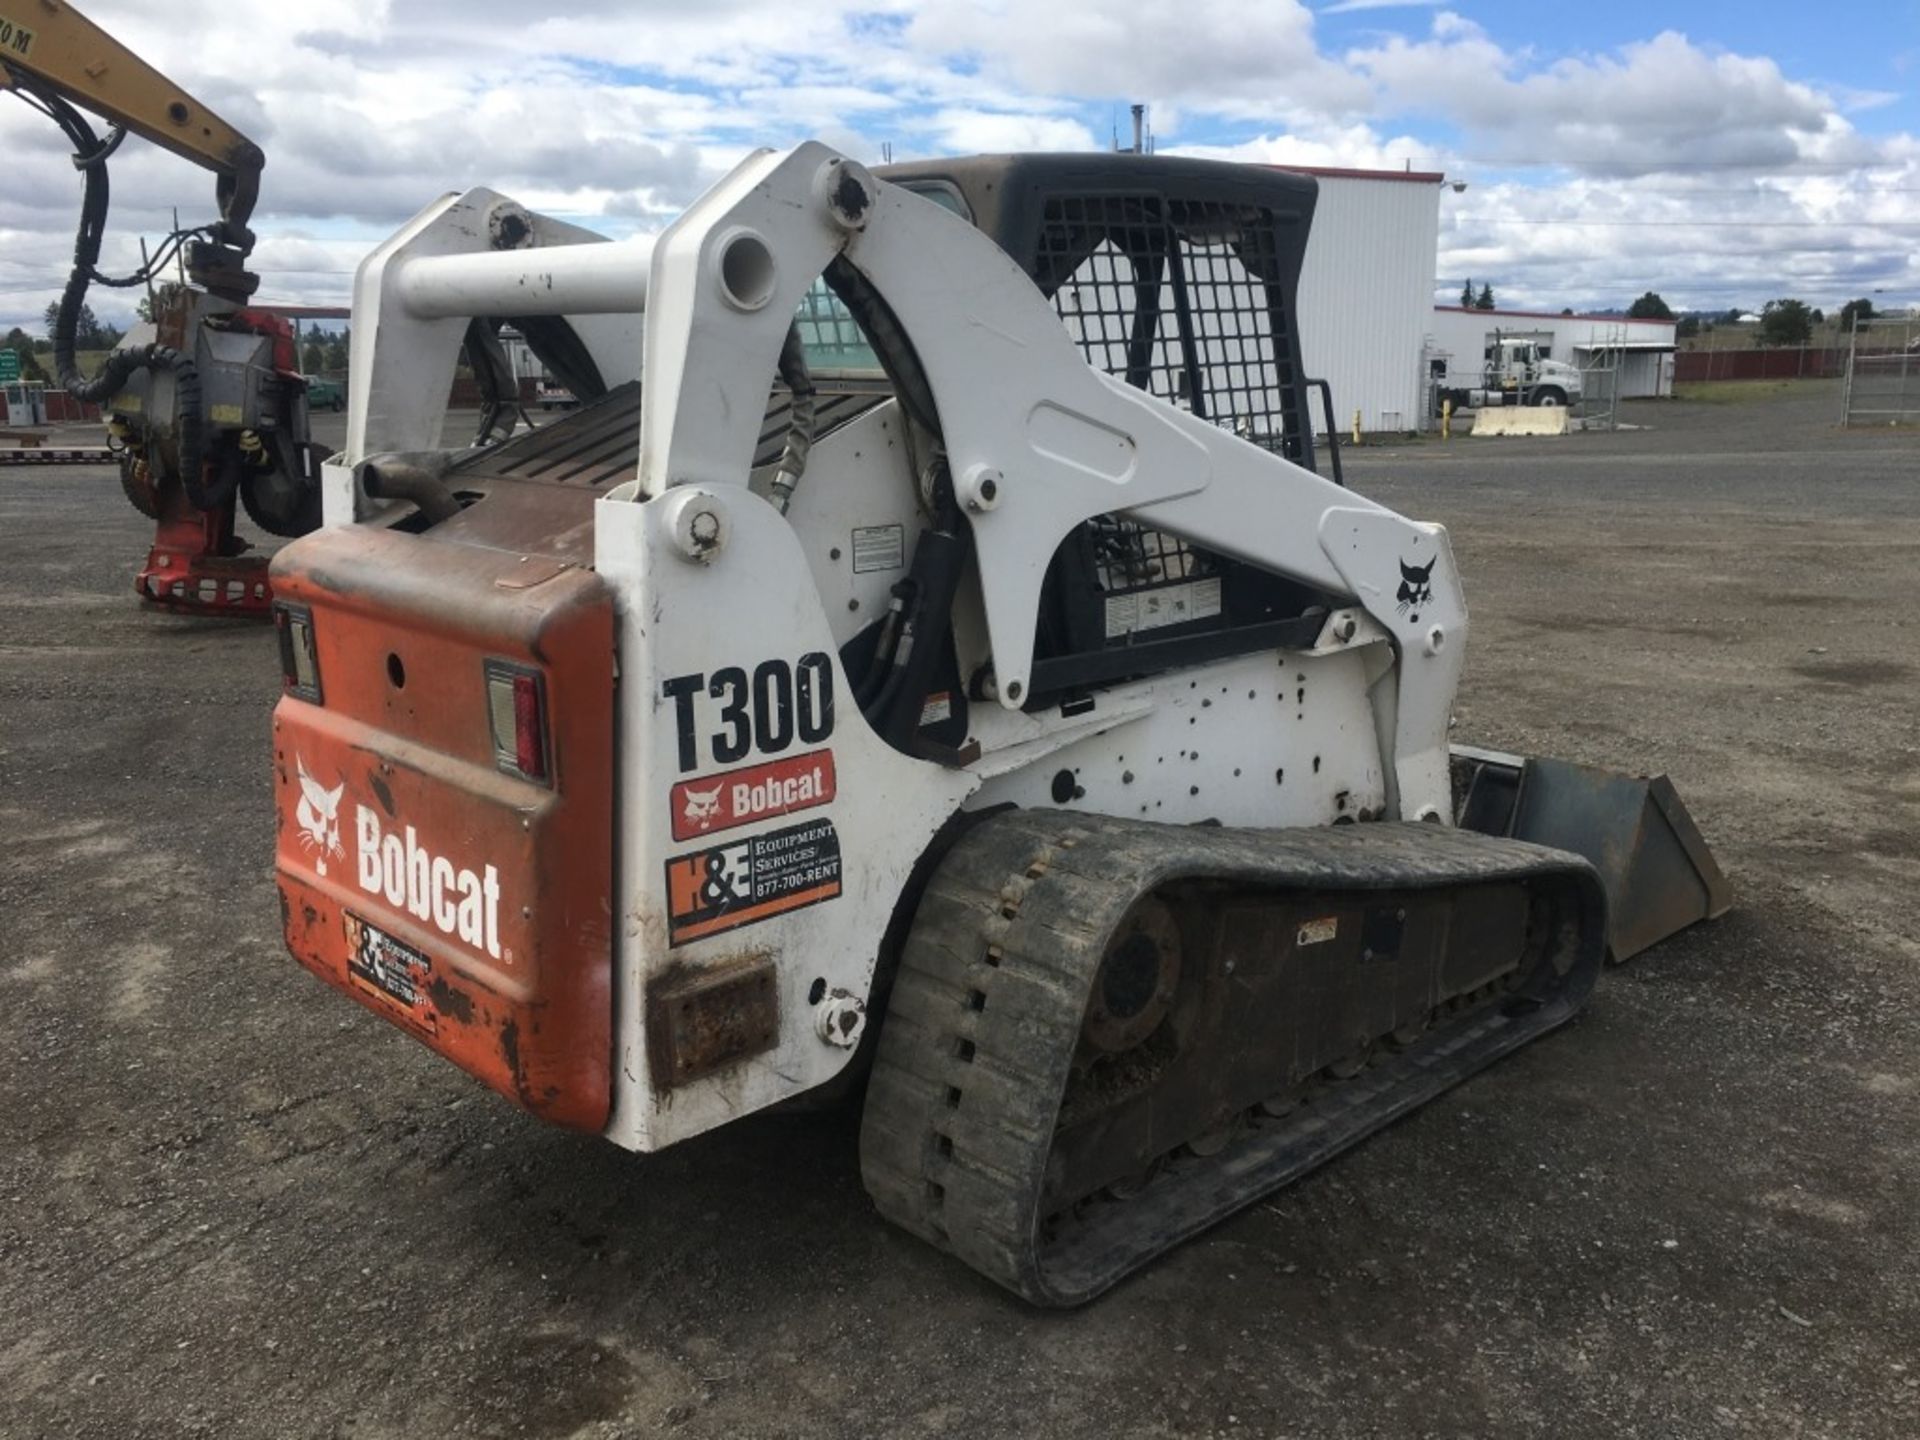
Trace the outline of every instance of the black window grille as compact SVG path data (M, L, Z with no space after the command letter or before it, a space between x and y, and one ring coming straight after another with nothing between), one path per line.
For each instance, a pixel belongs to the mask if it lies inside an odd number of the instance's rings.
M1102 591L1117 592L1146 586L1187 580L1214 573L1209 557L1174 536L1111 516L1103 516L1089 522L1088 537L1092 545L1096 582Z
M1281 245L1273 215L1261 208L1211 201L1180 201L1140 195L1057 196L1048 201L1035 259L1036 274L1089 363L1273 450L1298 460L1302 427L1287 316L1280 301Z
M1284 310L1279 301L1280 248L1272 214L1258 207L1137 195L1058 195L1047 202L1034 267L1043 287L1051 284L1055 309L1090 364L1270 449L1298 459L1299 418L1292 413L1293 379ZM1105 515L1088 526L1095 585L1104 594L1126 594L1219 575L1219 557L1123 518ZM1217 589L1201 592L1199 621L1218 611Z

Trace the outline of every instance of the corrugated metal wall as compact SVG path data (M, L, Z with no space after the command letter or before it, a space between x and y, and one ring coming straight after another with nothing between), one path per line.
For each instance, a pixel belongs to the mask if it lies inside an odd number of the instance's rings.
M1663 379L1670 390L1671 372L1663 365L1668 357L1658 352L1630 352L1621 357L1618 392L1621 399L1656 397L1662 394Z
M1358 407L1366 431L1422 429L1422 353L1431 322L1436 270L1439 186L1431 182L1320 177L1319 199L1304 263L1299 298L1299 324L1307 376L1331 383L1337 422L1344 432Z

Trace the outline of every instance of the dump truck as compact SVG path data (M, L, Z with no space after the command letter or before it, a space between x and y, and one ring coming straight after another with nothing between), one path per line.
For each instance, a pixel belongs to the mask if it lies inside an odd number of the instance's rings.
M367 257L357 278L347 447L323 467L324 528L283 548L273 565L285 692L273 716L278 878L288 948L303 966L540 1118L649 1153L778 1106L859 1091L862 1175L879 1213L1038 1305L1082 1304L1185 1238L1304 1173L1580 1011L1604 964L1725 907L1724 885L1672 786L1449 744L1469 617L1448 536L1324 477L1293 317L1317 188L1309 177L1194 160L1108 155L979 157L870 170L821 143L747 158L657 237L608 243L484 188L443 197ZM477 320L541 336L583 404L535 432L482 448L441 435L461 335Z

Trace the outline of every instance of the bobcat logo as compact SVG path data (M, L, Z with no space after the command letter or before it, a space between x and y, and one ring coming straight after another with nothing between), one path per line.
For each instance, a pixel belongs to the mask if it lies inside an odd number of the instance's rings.
M1432 602L1432 592L1429 579L1438 557L1423 567L1415 567L1402 560L1400 564L1402 579L1397 592L1397 613L1405 614L1412 608Z
M296 756L297 772L302 795L296 809L296 820L302 828L299 844L309 853L319 851L315 872L324 877L327 873L328 856L344 857L344 850L340 839L338 809L344 790L344 781L330 790L324 788L309 774L302 757Z
M718 816L720 808L720 797L723 785L718 784L706 791L687 790L683 814L688 821L696 824L703 830L708 829Z

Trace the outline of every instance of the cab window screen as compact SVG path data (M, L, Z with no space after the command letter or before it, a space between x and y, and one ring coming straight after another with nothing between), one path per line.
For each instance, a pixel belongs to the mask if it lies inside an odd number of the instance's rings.
M817 279L804 295L794 317L804 343L809 370L816 375L881 375L883 371L876 355L852 315L821 279Z

